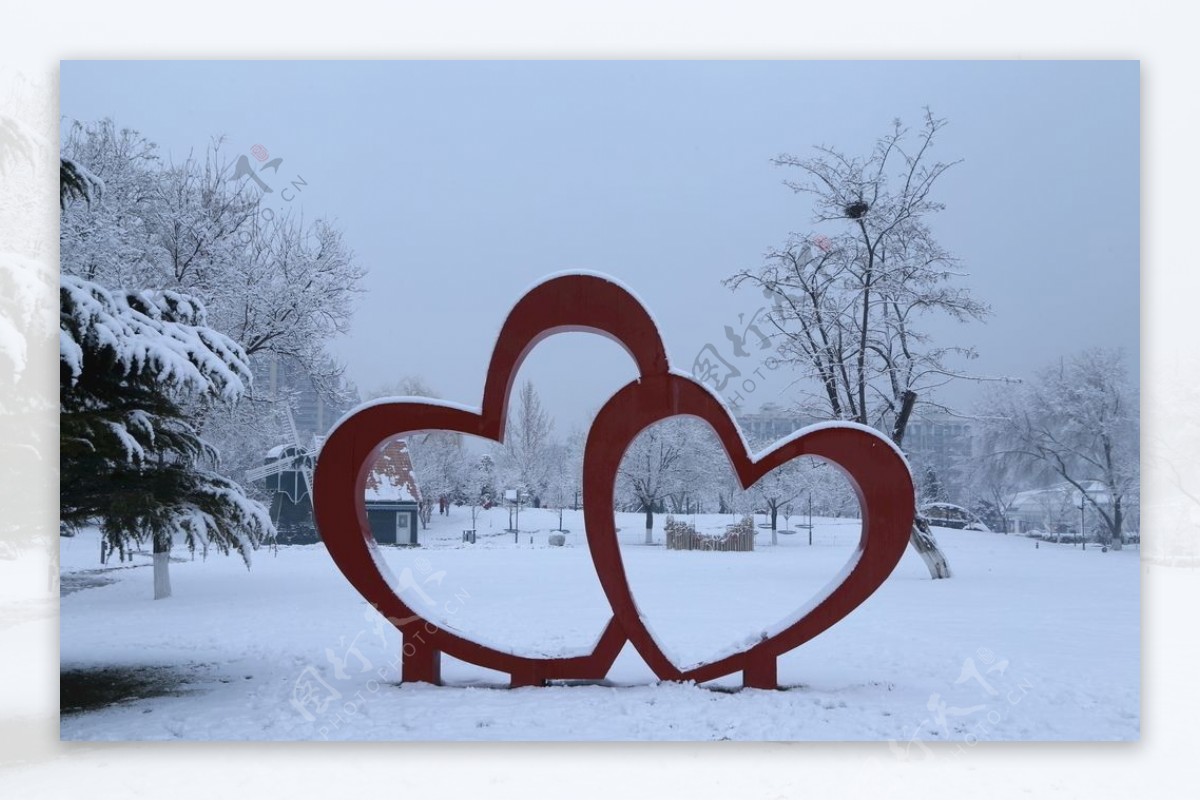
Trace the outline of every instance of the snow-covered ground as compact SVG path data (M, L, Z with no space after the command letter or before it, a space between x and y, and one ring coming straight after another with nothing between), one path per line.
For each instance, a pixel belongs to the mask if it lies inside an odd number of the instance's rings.
M1139 564L1137 549L1104 553L998 534L937 529L956 576L935 583L911 550L881 589L847 619L779 661L779 679L789 690L732 692L737 676L717 686L654 684L652 675L629 645L609 673L613 685L496 689L507 678L445 657L442 676L450 686L398 685L399 637L348 584L319 544L258 551L249 572L237 557L184 558L171 564L174 598L153 602L149 557L136 555L132 566L96 573L99 548L94 530L62 541L61 660L65 706L78 698L83 711L63 710L63 739L533 739L657 739L892 740L899 751L912 752L933 741L1137 739L1140 727ZM410 570L436 620L481 641L529 654L560 653L589 647L610 615L591 562L579 513L565 512L566 547L548 546L548 533L559 525L556 511L522 510L519 542L506 532L508 511L494 508L479 520L475 545L460 542L470 511L456 507L421 533L424 548L384 548L394 575ZM784 617L821 589L850 556L859 531L857 520L816 520L812 543L796 517L775 547L762 529L754 553L677 552L645 545L642 514L618 514L619 539L636 598L652 629L680 664L700 661ZM718 529L732 518L712 515L697 519L700 529Z

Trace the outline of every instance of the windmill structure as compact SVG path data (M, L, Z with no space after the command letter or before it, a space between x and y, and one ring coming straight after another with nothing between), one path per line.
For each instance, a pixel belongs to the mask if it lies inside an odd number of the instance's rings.
M318 454L325 438L315 434L306 442L302 441L290 407L284 406L292 442L279 445L268 451L263 464L246 472L246 479L251 482L265 481L267 489L273 493L270 507L271 517L277 528L279 542L302 543L318 541L313 517L312 496L313 471Z

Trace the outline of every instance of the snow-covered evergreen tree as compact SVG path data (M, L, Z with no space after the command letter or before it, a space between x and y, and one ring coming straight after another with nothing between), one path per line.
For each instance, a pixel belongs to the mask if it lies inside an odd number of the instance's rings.
M103 194L104 184L102 180L83 165L72 159L64 157L60 159L60 208L65 210L68 200L76 198L84 198L90 206L93 199L98 201Z
M250 551L275 533L266 508L249 498L238 484L215 472L219 454L197 434L186 411L192 403L236 403L247 391L252 381L246 353L236 342L209 326L205 306L186 294L170 291L111 292L94 282L66 274L60 280L60 447L61 525L69 530L97 520L107 548L124 556L134 545L150 541L153 547L155 599L170 596L169 555L177 536L191 549L237 551L249 566ZM93 187L85 183L66 185L64 197L80 194L87 198Z
M539 505L549 489L554 468L555 444L553 437L554 423L542 405L536 389L531 381L526 381L517 397L516 409L510 414L500 452L500 462L502 475L508 487L528 493L531 501Z
M46 101L44 88L25 81L9 82L13 71L0 68L0 83L7 89L0 111L0 232L4 234L0 241L0 510L0 560L15 558L27 548L53 539L53 528L46 525L45 512L57 464L45 421L52 409L45 388L46 365L42 357L52 348L55 334L50 313L56 303L57 274L53 250L45 240L43 190L49 171L45 155L54 151L50 137L56 112ZM56 591L58 573L55 559L48 573L47 589Z

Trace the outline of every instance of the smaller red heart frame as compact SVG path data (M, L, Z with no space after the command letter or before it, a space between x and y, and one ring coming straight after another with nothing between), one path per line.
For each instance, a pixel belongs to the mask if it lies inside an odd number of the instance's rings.
M883 583L904 554L914 514L914 491L907 463L890 442L866 427L843 424L808 429L756 457L751 456L727 408L713 393L690 377L671 372L659 331L643 305L630 292L607 277L588 274L554 276L524 294L507 317L494 347L479 412L429 401L392 401L363 406L339 422L322 447L314 474L314 517L331 557L354 587L401 631L402 639L402 680L440 683L440 654L509 674L512 686L538 684L557 679L603 680L624 644L630 641L660 679L706 681L740 671L746 686L775 688L777 657L816 636L853 611ZM639 378L616 393L601 410L589 432L584 455L584 513L589 547L599 579L614 614L591 651L550 658L526 657L473 642L418 615L396 591L367 523L364 501L367 474L388 440L419 430L449 430L502 442L512 383L525 357L544 338L568 330L603 334L625 347L639 368ZM710 663L684 668L672 664L642 621L626 577L612 518L615 479L621 459L637 434L657 421L680 415L695 416L714 429L744 489L773 469L803 454L822 458L840 467L857 493L863 512L860 545L834 586L787 625L751 647Z

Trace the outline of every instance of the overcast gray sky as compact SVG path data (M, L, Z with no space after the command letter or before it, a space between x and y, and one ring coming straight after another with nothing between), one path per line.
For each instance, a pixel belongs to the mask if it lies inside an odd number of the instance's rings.
M925 105L950 122L936 144L938 160L964 160L944 177L936 194L947 208L932 221L935 233L971 274L966 283L995 313L983 324L932 326L940 342L977 346L976 372L1022 376L1051 360L1089 345L1123 346L1137 376L1139 332L1139 65L1135 62L64 62L60 108L65 118L89 121L107 117L140 131L178 161L223 134L232 158L260 144L282 160L280 177L300 176L306 184L291 202L309 216L335 217L368 274L351 334L332 347L364 392L408 374L421 376L448 399L477 405L495 331L524 288L545 275L570 268L606 272L629 284L652 308L675 366L687 369L706 342L724 346L723 327L761 306L761 296L720 285L736 269L760 265L762 252L793 233L813 232L808 201L781 184L794 174L769 163L781 151L804 155L823 143L863 156L896 116L917 127ZM579 334L552 339L535 350L520 378L532 377L563 428L579 422L634 374L626 356L613 343ZM782 381L757 387L745 405L788 401ZM976 390L968 386L942 396L951 403L968 404Z

